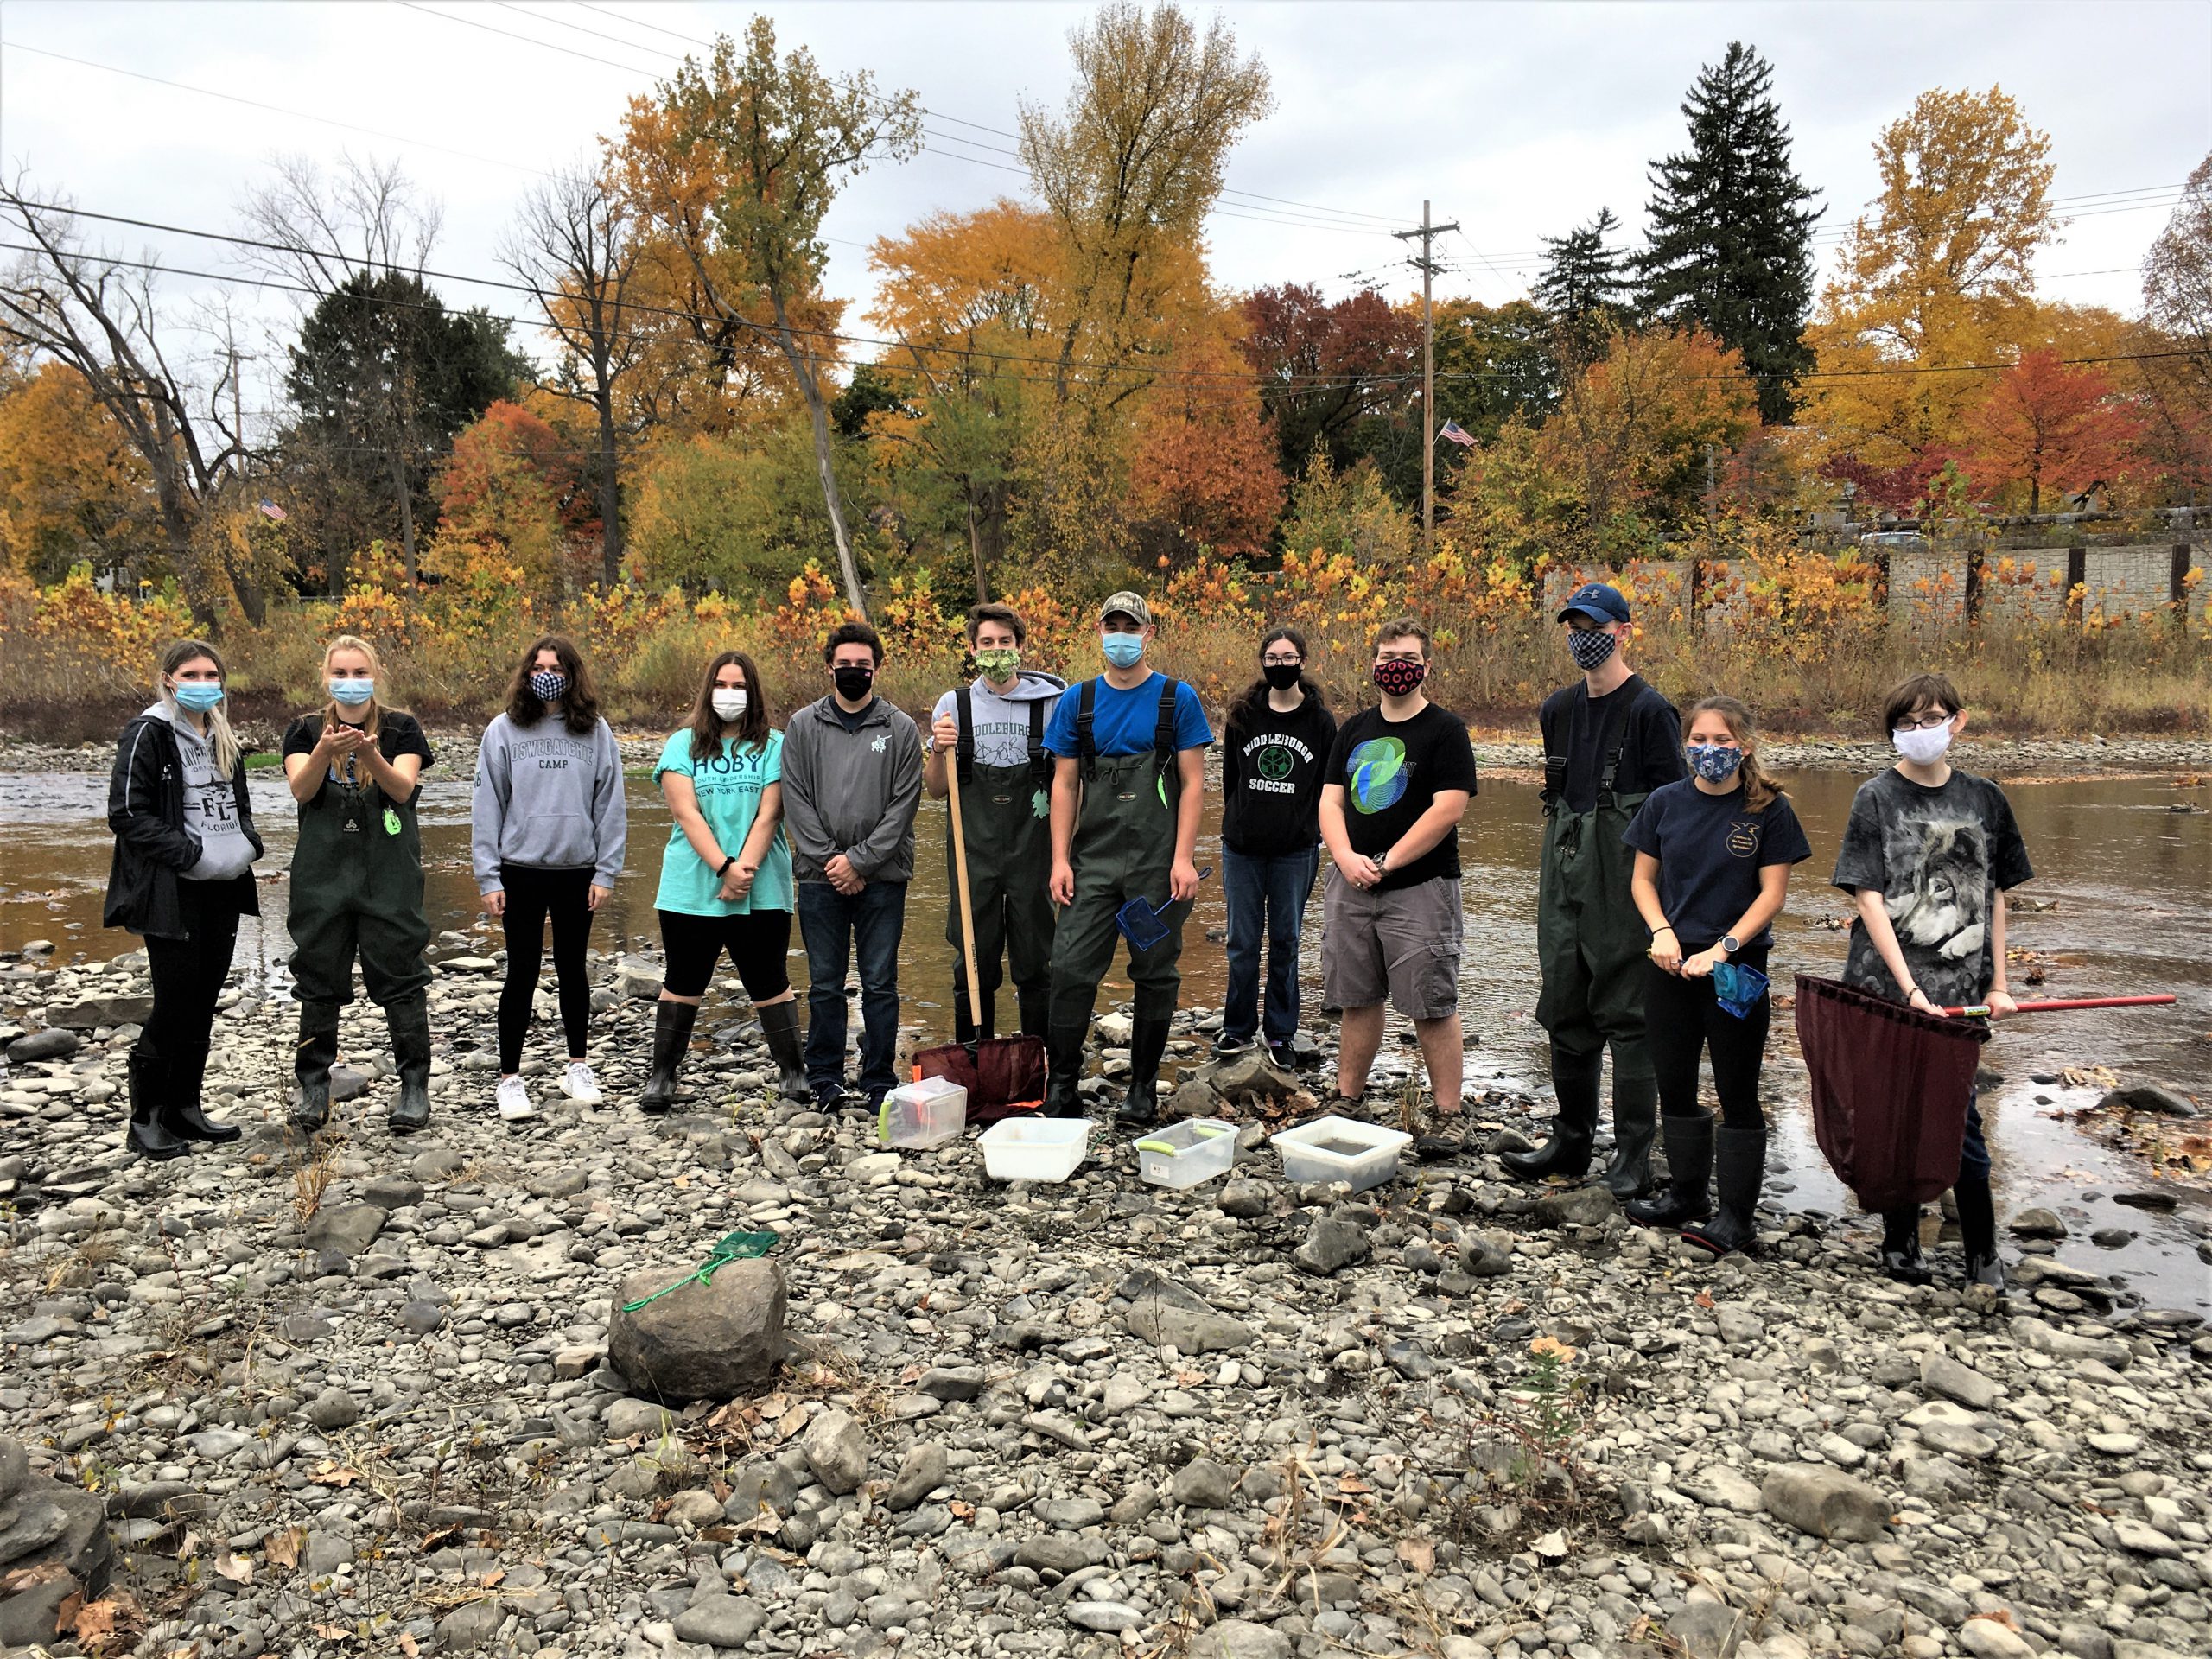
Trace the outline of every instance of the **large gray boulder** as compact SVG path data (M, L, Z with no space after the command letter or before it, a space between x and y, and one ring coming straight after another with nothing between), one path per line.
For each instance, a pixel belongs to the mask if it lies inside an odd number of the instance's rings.
M786 1301L781 1265L762 1259L730 1262L717 1268L709 1281L691 1281L631 1313L622 1309L668 1287L674 1270L665 1268L628 1274L622 1283L609 1329L608 1357L634 1390L645 1396L674 1402L759 1395L771 1389L784 1355Z
M44 1012L47 1026L77 1031L91 1031L101 1027L111 1027L134 1024L142 1025L152 1015L153 1000L149 995L118 995L83 997L73 1002L49 1004Z
M1193 1290L1149 1268L1139 1268L1117 1287L1116 1294L1131 1303L1124 1322L1130 1333L1148 1343L1170 1345L1185 1354L1238 1351L1251 1344L1254 1334L1248 1325L1215 1309Z
M105 1502L99 1496L31 1472L25 1448L14 1440L0 1440L0 1583L17 1586L12 1593L0 1592L0 1648L54 1641L59 1607L72 1595L94 1600L109 1587L113 1556Z
M1889 1523L1890 1505L1881 1493L1864 1482L1829 1467L1805 1465L1780 1467L1769 1475L1759 1494L1770 1515L1807 1535L1839 1541L1872 1542L1884 1536Z

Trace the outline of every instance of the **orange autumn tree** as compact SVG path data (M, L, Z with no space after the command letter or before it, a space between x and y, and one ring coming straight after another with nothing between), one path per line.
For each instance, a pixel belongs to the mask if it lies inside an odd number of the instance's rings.
M159 547L161 530L149 469L111 415L99 403L81 375L63 363L49 360L0 391L0 567L44 582L55 582L79 561L112 569L133 556Z
M1149 397L1132 463L1129 509L1141 554L1162 564L1187 559L1202 548L1230 558L1249 558L1265 550L1286 492L1275 435L1263 415L1256 378L1224 340L1204 340L1177 360L1178 375L1165 381Z
M2082 492L2097 484L2110 484L2131 469L2145 429L2134 410L2114 397L2109 378L2095 366L2068 366L2053 350L2030 351L1999 379L1981 403L1967 412L1958 456L1977 490L1986 493L2024 486L2029 513L2042 512L2044 490Z
M574 444L542 419L518 404L502 400L458 435L433 487L441 509L433 573L452 581L479 555L518 569L529 593L552 595L572 585L581 572L570 567L599 533L596 505Z

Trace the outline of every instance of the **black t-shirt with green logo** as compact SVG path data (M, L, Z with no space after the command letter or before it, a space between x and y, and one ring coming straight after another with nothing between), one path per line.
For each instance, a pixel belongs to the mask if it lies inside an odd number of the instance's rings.
M1310 694L1297 709L1283 715L1263 705L1250 717L1232 712L1223 749L1224 846L1244 857L1281 857L1311 849L1319 842L1318 804L1325 767L1338 728L1334 719Z

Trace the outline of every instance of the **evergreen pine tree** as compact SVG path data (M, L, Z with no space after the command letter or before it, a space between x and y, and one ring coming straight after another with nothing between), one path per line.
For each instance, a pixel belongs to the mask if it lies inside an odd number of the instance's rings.
M1791 164L1789 131L1770 93L1773 68L1756 51L1732 41L1719 67L1706 65L1681 108L1689 125L1690 149L1653 164L1649 245L1639 262L1643 310L1657 321L1700 326L1738 351L1758 386L1762 418L1770 423L1787 422L1795 404L1789 384L1812 361L1802 335L1810 309L1813 270L1809 235L1822 210L1807 206L1819 194L1800 181Z
M1560 238L1544 239L1548 265L1532 289L1534 296L1551 315L1554 334L1568 359L1579 364L1590 362L1601 353L1606 332L1627 317L1631 289L1627 257L1608 240L1621 225L1609 208L1602 207L1592 220Z

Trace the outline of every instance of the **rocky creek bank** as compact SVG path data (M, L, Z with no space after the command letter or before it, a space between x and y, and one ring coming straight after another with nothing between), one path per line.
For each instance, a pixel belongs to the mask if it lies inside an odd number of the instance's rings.
M226 989L209 1104L247 1128L239 1142L149 1166L124 1151L123 1058L145 1007L142 957L81 966L10 964L0 1041L0 1646L216 1659L462 1652L702 1659L724 1655L1445 1655L1449 1659L1791 1659L1836 1654L2170 1659L2212 1652L2212 1343L2191 1313L2138 1306L2023 1214L2015 1294L2002 1302L1879 1280L1860 1222L1765 1214L1759 1256L1716 1261L1626 1223L1602 1189L1532 1190L1505 1179L1495 1155L1530 1124L1514 1102L1477 1101L1422 1141L1395 1181L1363 1193L1285 1183L1263 1132L1305 1103L1258 1064L1185 1077L1176 1101L1244 1121L1234 1177L1179 1192L1142 1186L1127 1141L1103 1122L1065 1185L991 1185L971 1141L922 1154L880 1149L870 1122L769 1103L770 1067L742 1007L711 998L676 1116L638 1115L655 982L651 963L601 963L598 1108L555 1097L549 991L528 1062L543 1116L512 1129L489 1113L496 963L458 933L440 939L431 1128L394 1139L381 1015L359 1001L346 1013L342 1124L312 1147L283 1131L293 1009L244 985ZM733 1230L777 1233L777 1249L626 1314L622 1305L681 1280ZM1198 1072L1195 1028L1173 1057Z

